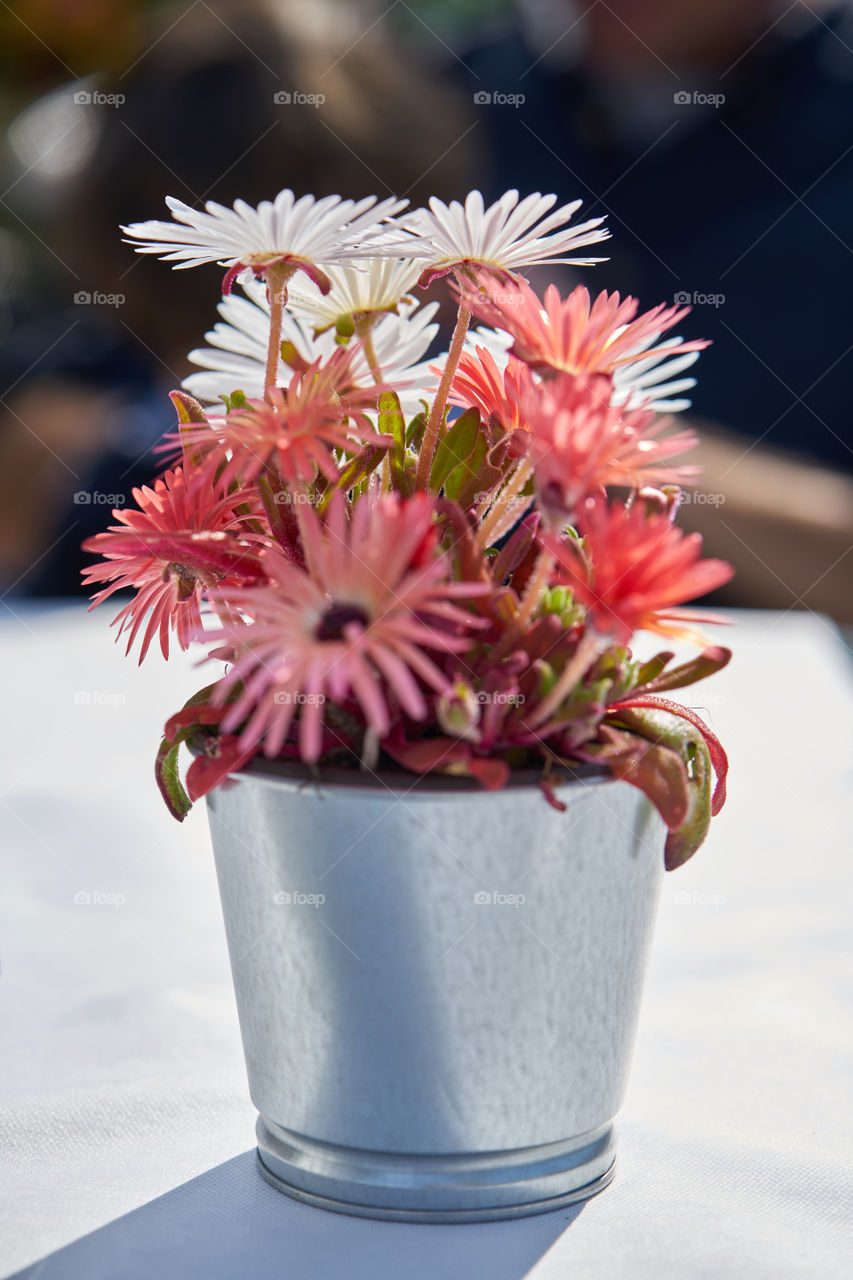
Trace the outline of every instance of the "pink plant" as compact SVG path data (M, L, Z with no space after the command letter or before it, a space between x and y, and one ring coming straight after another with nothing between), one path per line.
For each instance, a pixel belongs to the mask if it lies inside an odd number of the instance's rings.
M247 534L251 515L259 513L260 504L255 493L238 490L227 492L210 470L178 467L156 480L154 486L132 490L139 510L117 509L112 513L120 523L84 541L84 549L103 557L102 561L84 570L84 583L110 582L93 597L93 608L121 589L132 588L138 593L115 617L119 636L129 628L128 653L147 618L141 641L139 663L145 658L154 635L159 631L161 652L168 659L170 631L176 633L179 646L185 650L201 624L200 604L204 594L225 581L235 587L258 578L258 537Z
M342 494L335 495L323 526L308 506L299 510L307 566L298 568L273 549L263 556L265 580L256 586L211 591L212 600L242 614L246 621L231 621L205 638L223 641L233 656L233 665L212 696L219 706L239 684L240 691L223 716L222 727L227 733L244 724L238 740L241 750L262 744L265 755L276 756L283 747L295 713L299 711L299 743L301 758L312 763L321 755L323 710L327 698L340 706L355 700L367 727L380 739L390 731L389 697L411 718L425 720L428 708L419 680L434 692L445 693L450 682L428 651L442 655L464 653L472 645L472 629L484 624L453 601L487 591L485 584L452 581L448 556L437 547L433 499L421 492L405 499L396 494L373 495L356 505L350 522Z
M140 248L187 267L219 261L233 276L250 271L267 283L263 307L235 298L227 304L230 323L213 331L210 368L245 378L253 398L229 388L224 412L206 412L190 396L177 391L179 464L134 496L138 509L114 512L117 524L83 544L102 559L83 574L98 603L122 589L134 592L115 620L144 658L155 635L165 656L173 632L184 649L196 638L229 667L169 720L157 760L157 777L170 810L181 819L194 800L260 755L283 761L467 775L489 789L504 786L514 769L539 767L546 796L559 806L550 773L595 765L646 790L670 828L666 864L678 865L696 849L724 795L726 755L700 716L662 696L726 665L728 650L707 646L691 624L711 619L680 607L727 582L732 570L717 559L701 559L701 540L674 527L679 490L698 470L681 459L697 440L657 411L685 408L683 372L707 343L667 336L689 309L661 306L640 316L635 299L577 288L564 299L552 285L542 300L516 272L531 264L565 260L607 237L598 220L570 227L577 203L552 210L556 197L508 193L488 210L480 195L395 218L399 203L298 200L286 191L270 204L193 211L173 202L176 221L129 228ZM449 274L461 302L449 350L429 366L420 364L429 312L407 296L417 272L426 280ZM640 663L629 648L639 629L700 641L699 656L674 668L668 650ZM510 336L478 331L479 344L467 350L464 339L472 313ZM317 282L319 294L287 296L287 283L297 270ZM183 787L177 753L185 741L196 754ZM404 414L397 390L423 412ZM447 403L463 411L448 421Z

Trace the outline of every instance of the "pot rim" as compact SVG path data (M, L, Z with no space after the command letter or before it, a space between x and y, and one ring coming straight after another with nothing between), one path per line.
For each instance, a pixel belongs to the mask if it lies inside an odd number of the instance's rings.
M326 788L335 792L352 791L365 794L401 793L410 797L422 792L431 795L487 795L500 793L490 793L473 777L431 773L420 774L405 769L364 771L336 766L310 766L296 760L269 760L262 756L257 756L229 776L233 779L252 780L270 785ZM571 769L563 767L559 775L552 778L554 789L616 781L611 771L604 765L584 764ZM541 769L527 768L513 771L502 791L524 792L539 791L543 774Z

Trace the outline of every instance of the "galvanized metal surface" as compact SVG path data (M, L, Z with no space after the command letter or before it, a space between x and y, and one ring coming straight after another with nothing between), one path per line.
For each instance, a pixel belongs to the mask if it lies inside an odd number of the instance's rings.
M299 1198L352 1213L426 1221L473 1220L541 1211L599 1191L613 1173L613 1118L623 1101L643 978L663 871L663 823L643 796L628 784L598 779L560 787L565 814L549 807L537 787L513 787L496 794L439 787L315 786L260 769L211 794L208 808L251 1093L259 1112L259 1154L269 1181Z

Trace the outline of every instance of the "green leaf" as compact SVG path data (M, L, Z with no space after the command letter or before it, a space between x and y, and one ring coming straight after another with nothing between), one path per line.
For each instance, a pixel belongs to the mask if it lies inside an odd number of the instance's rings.
M171 814L181 822L193 806L181 781L178 767L179 747L189 731L182 730L175 740L163 738L155 760L155 776L159 790Z
M392 486L397 490L406 491L406 426L399 399L394 391L386 391L380 394L378 402L378 429L380 434L392 436L394 442L389 453L389 460Z
M409 424L406 435L406 443L407 447L415 449L419 448L422 441L426 426L427 417L425 412L421 412L414 417Z
M457 418L439 444L435 454L430 474L430 489L435 493L441 489L451 472L461 464L464 465L474 452L481 435L479 411L475 408L469 408Z

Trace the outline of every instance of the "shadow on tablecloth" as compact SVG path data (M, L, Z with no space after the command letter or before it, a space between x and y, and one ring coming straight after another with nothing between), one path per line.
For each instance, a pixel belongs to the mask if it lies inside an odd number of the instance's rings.
M10 1280L258 1280L268 1277L325 1280L464 1280L481 1275L491 1280L521 1280L581 1212L583 1205L571 1206L550 1214L504 1222L439 1226L387 1223L330 1213L294 1202L265 1184L255 1168L255 1151L247 1151L18 1272Z

